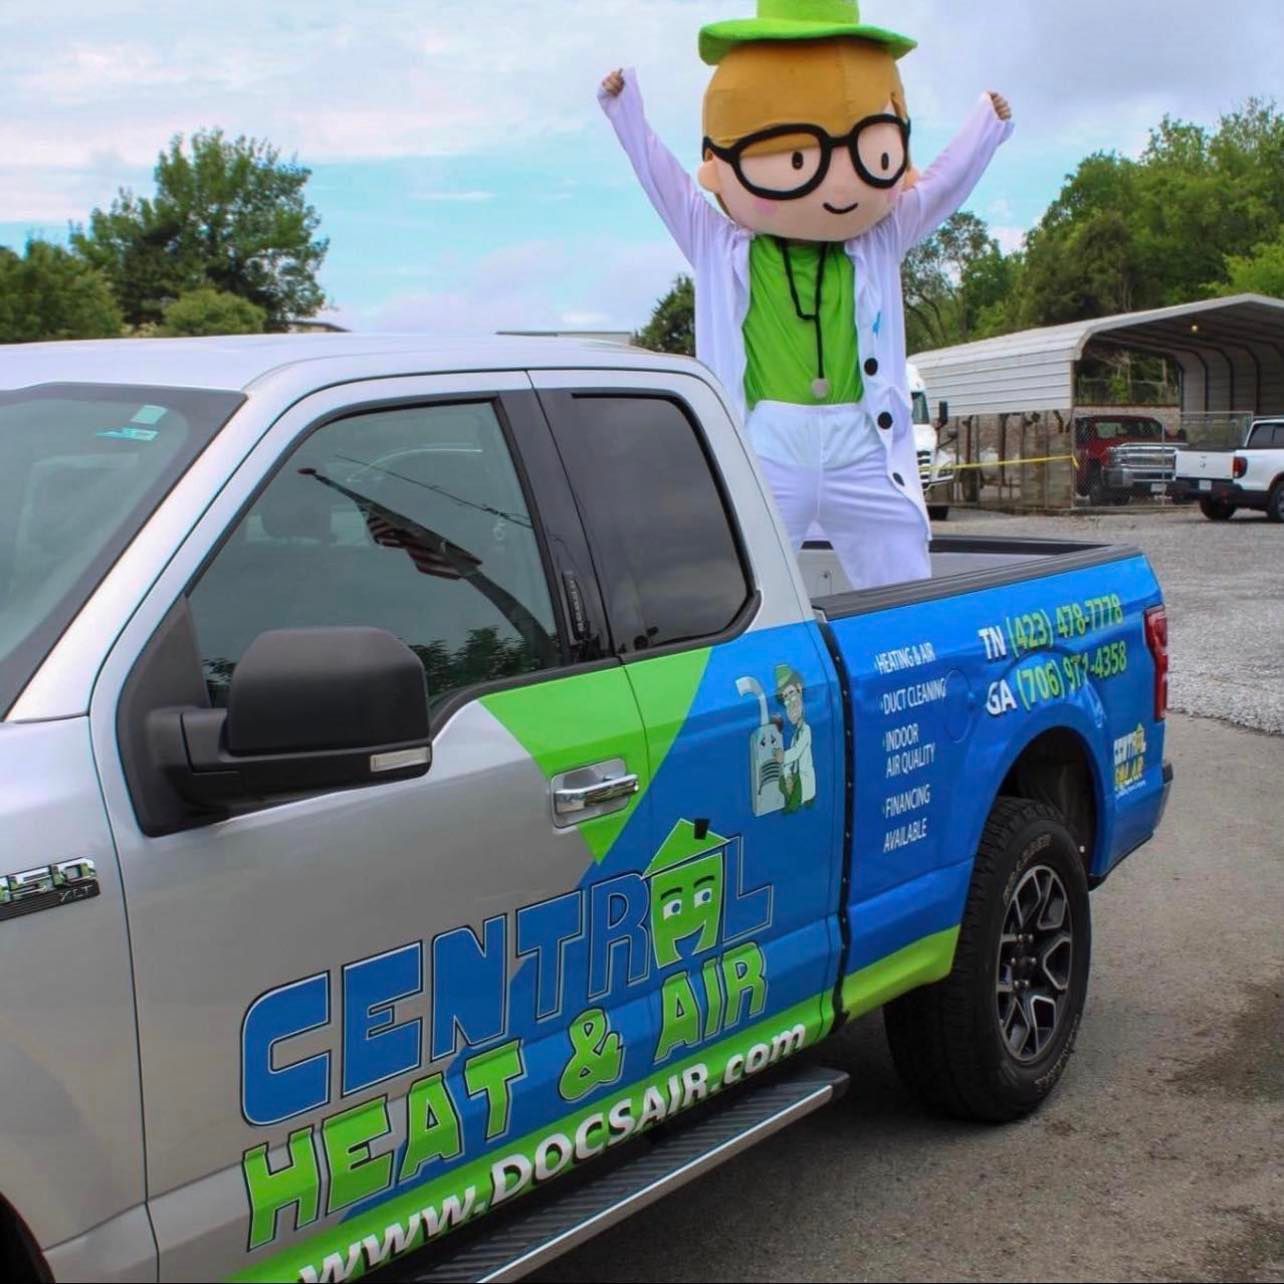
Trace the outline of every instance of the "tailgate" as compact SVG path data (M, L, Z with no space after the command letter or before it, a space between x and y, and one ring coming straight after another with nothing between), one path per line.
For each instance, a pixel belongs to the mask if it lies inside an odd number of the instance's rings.
M1234 451L1190 450L1177 452L1175 477L1198 482L1202 480L1231 480Z

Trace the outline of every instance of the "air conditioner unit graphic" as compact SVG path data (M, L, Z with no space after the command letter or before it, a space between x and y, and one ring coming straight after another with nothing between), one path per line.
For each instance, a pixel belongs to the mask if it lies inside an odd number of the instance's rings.
M759 702L760 724L751 734L749 748L750 794L754 816L760 816L783 810L786 801L781 785L782 765L776 756L778 752L783 752L784 744L781 719L770 717L766 694L761 684L755 678L746 676L737 679L736 690L742 696L755 696Z

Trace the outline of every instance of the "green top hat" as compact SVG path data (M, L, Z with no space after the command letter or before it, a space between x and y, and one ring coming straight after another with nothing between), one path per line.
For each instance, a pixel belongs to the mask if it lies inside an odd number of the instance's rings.
M777 664L775 669L776 690L778 695L782 693L788 685L795 685L801 690L805 689L805 685L801 676L793 667L787 664Z
M736 46L753 41L813 40L835 37L859 38L886 46L894 58L899 59L916 47L916 41L877 27L861 24L858 0L758 0L758 16L753 19L733 19L710 24L701 30L699 38L699 54L707 64L716 65Z

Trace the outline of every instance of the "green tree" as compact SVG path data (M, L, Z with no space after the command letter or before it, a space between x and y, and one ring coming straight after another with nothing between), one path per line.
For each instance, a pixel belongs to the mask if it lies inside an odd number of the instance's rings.
M6 248L0 248L0 342L27 342L43 340L117 337L122 333L123 319L105 275L60 246L34 239L28 241L22 256Z
M207 287L201 287L184 294L166 306L158 333L167 336L189 336L262 333L265 329L266 313L264 308L237 295Z
M1233 262L1255 256L1258 247L1273 242L1284 225L1284 116L1273 103L1250 99L1239 109L1222 117L1214 129L1170 118L1160 121L1139 160L1099 153L1083 160L1029 237L1023 263L1006 318L1013 326L1034 326L1095 317L1121 311L1178 304L1221 292L1229 282Z
M281 331L290 318L311 316L325 304L316 276L328 249L328 240L316 236L320 218L303 193L311 172L293 161L282 161L279 151L263 141L241 137L230 141L218 130L197 132L187 145L179 135L159 157L155 170L156 195L147 199L122 188L109 210L94 209L87 228L73 228L73 243L83 257L106 274L129 324L161 323L166 305L186 293L205 286L242 297L263 310L268 330Z
M914 352L965 342L973 337L983 311L1006 293L1010 283L1010 268L983 220L970 212L960 211L948 218L937 231L910 250L902 265L903 296L906 315L907 350Z
M1226 259L1227 280L1217 291L1222 294L1256 293L1284 299L1284 228L1275 240L1258 245L1251 254L1242 256L1232 255Z
M1049 325L1129 310L1135 306L1152 306L1151 300L1143 297L1152 278L1145 275L1126 211L1135 211L1135 163L1112 155L1098 154L1086 158L1029 236L1020 279L1020 297L1009 310L1011 321L1022 327Z
M695 352L694 323L694 285L690 276L679 275L668 293L658 301L648 324L634 336L634 343L651 350L693 356Z

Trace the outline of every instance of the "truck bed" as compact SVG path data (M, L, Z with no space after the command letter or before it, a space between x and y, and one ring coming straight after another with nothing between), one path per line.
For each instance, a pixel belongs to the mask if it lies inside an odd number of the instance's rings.
M798 559L814 606L830 619L885 609L897 605L936 599L1137 557L1141 552L1132 545L1108 545L1068 540L1004 537L942 536L931 541L932 577L926 580L868 590L852 590L828 541L807 541Z

